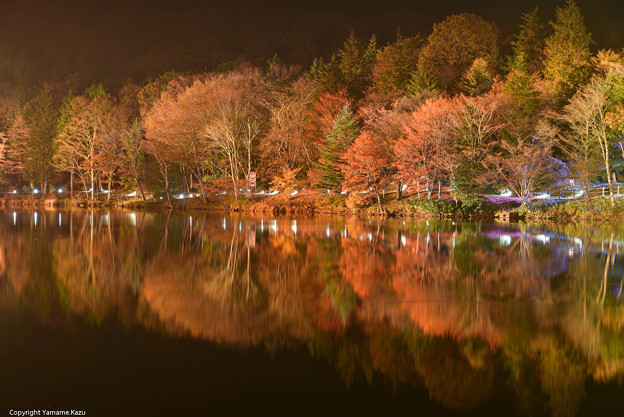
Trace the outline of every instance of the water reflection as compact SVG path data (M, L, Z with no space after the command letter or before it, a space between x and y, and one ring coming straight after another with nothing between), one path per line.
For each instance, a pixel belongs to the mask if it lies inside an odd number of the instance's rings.
M224 217L199 213L184 215L96 211L80 212L0 212L0 311L3 317L16 317L27 309L44 323L83 319L96 326L108 319L172 335L189 337L243 349L261 345L273 350L305 345L312 354L330 361L348 384L356 378L379 376L399 385L424 385L432 399L452 409L469 409L494 398L502 385L516 394L516 409L525 414L575 415L584 398L586 382L607 383L624 377L624 279L623 234L615 230L577 226L510 225L402 220L323 218Z

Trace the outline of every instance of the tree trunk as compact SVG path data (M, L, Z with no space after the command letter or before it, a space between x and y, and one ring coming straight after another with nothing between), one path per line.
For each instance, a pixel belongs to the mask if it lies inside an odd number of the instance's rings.
M134 178L141 196L143 200L146 200L146 198L141 185L139 179L137 175L134 175Z
M90 171L91 189L91 200L95 199L94 198L94 192L95 184L94 171L92 168Z
M198 167L198 172L195 172L193 169L193 172L198 180L199 184L199 186L201 193L202 199L205 203L207 201L207 197L205 191L203 181L201 174L201 168Z
M386 210L385 209L382 204L381 196L379 192L376 192L377 200L379 209L382 216L386 216L387 214Z
M438 179L438 198L439 200L443 199L441 197L441 181L442 180Z
M74 199L73 198L73 191L74 177L74 173L73 168L70 172L70 198Z
M593 202L591 198L590 191L587 182L583 181L583 185L585 189L585 193L587 197L588 203L592 212L596 211L595 210L595 206L594 208Z
M108 187L107 200L110 201L111 197L111 188L112 178L112 174L110 174L108 178Z
M608 182L609 193L611 205L611 207L615 207L615 203L613 185L609 164L609 156L608 147L606 147L605 152L606 156L605 161L605 165Z
M400 200L402 196L402 185L401 181L397 181L397 200Z

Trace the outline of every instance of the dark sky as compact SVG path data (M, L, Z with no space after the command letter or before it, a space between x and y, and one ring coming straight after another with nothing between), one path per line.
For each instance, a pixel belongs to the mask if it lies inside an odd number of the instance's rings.
M77 72L90 79L131 76L138 79L167 70L209 70L226 61L242 57L259 61L277 52L284 60L306 64L315 56L328 54L338 46L352 28L361 36L368 36L375 31L382 43L392 39L399 25L403 34L428 33L434 23L453 13L472 12L496 22L508 37L516 30L522 12L538 5L547 19L552 19L555 5L563 3L554 1L400 0L357 1L353 0L256 0L203 0L139 1L125 0L0 0L0 46L4 45L0 60L11 59L21 53L30 64L37 79L60 79L72 72ZM612 0L579 0L578 4L586 17L586 22L598 47L622 47L624 43L624 2Z

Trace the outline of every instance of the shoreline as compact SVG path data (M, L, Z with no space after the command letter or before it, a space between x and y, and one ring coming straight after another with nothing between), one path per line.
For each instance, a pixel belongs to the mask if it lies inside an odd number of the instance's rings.
M386 213L382 213L376 204L370 205L358 205L345 196L339 195L325 197L311 196L296 197L268 196L249 198L242 197L237 199L227 197L203 201L199 198L175 199L171 208L165 200L94 200L63 198L55 196L36 196L21 196L0 198L0 209L43 209L47 210L77 208L82 209L121 209L167 211L188 211L192 210L234 213L270 213L276 215L329 215L371 217L406 217L428 219L458 219L480 221L498 221L503 222L516 221L581 222L588 223L624 220L624 197L619 197L615 208L597 198L593 201L597 211L591 212L584 201L577 200L538 205L497 204L484 199L471 203L456 202L452 200L426 200L389 198L384 202Z

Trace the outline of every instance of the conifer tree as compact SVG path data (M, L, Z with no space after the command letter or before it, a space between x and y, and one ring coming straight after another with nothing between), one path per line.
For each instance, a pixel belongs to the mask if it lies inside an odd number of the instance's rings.
M419 37L404 38L399 35L396 41L386 46L378 52L373 72L373 83L376 90L383 93L394 92L403 92L408 85L411 73L416 69L418 61L418 55L422 41Z
M546 40L544 70L544 78L549 82L552 89L561 104L565 103L575 92L581 86L586 82L590 74L590 51L589 46L591 34L587 32L583 17L577 5L571 0L567 0L565 6L557 8L555 22L551 22L553 33Z
M545 44L546 27L542 21L542 17L537 7L532 11L521 15L520 32L514 36L512 43L513 53L509 60L508 64L509 70L524 73L531 74L541 71L543 67L543 56Z
M27 180L34 184L39 184L44 195L47 191L47 182L53 171L53 166L52 161L55 150L55 140L58 112L51 94L49 90L44 90L39 96L33 99L26 104L22 112L28 130L28 134L24 149L24 173Z
M331 132L326 134L327 141L325 145L320 148L320 155L317 167L321 174L321 179L316 187L333 190L338 192L341 191L342 183L344 179L342 168L344 164L344 156L347 150L352 143L360 134L360 130L359 123L347 102L340 111L334 122L333 128Z

